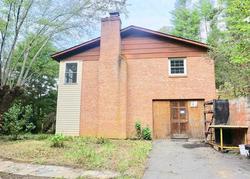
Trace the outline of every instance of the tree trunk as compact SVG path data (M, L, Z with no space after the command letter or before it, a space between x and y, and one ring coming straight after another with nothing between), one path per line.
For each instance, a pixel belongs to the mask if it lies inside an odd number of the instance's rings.
M11 89L9 86L1 86L0 89L0 128L1 130L2 122L2 117L5 112L10 108L15 99L23 94L24 90L20 87L18 87L18 86Z

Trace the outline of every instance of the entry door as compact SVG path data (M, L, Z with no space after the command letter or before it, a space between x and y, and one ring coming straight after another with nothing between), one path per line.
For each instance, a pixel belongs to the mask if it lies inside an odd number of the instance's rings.
M170 117L171 125L171 133L172 137L188 137L188 112L187 101L171 101L170 104L170 109L171 113Z

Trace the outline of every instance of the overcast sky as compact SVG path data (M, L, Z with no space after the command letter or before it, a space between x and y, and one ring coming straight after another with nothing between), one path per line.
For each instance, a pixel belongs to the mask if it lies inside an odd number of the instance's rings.
M154 30L158 30L163 26L169 26L170 24L171 15L170 13L174 8L175 0L128 0L128 2L129 6L127 8L129 12L128 17L129 18L125 18L123 15L121 16L122 20L122 27L126 27L130 25L143 26L141 27L149 28Z
M143 27L148 28L154 30L159 30L161 27L166 26L170 26L171 24L171 13L170 13L174 8L175 0L128 0L128 4L127 8L128 12L128 16L126 17L122 13L121 16L122 24L122 28L126 27L130 25L134 25ZM98 24L98 28L90 34L89 35L81 36L76 35L75 37L70 38L64 42L58 41L58 44L56 45L59 49L63 49L71 47L78 44L97 37L100 36L100 24Z
M128 12L127 18L125 15L121 14L122 28L124 28L130 25L140 26L154 30L159 30L161 27L166 26L170 26L171 24L171 13L170 13L174 8L175 0L128 0L128 4L127 8ZM97 32L91 35L89 38L93 38L99 36L100 36L100 30L97 30ZM100 28L100 23L99 26Z

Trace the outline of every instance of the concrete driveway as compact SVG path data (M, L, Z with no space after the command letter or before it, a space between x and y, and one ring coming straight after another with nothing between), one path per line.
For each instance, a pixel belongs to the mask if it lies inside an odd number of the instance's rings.
M250 160L240 156L238 154L226 153L224 154L216 151L210 147L204 144L197 142L184 142L165 140L158 140L153 142L153 149L151 152L148 162L146 170L144 174L144 179L168 179L177 178L190 179L188 178L197 179L218 179L222 178L231 179L250 179Z

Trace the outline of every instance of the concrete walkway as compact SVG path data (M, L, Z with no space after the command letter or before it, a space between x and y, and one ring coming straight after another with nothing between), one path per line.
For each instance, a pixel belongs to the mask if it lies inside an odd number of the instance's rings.
M9 173L19 175L27 175L43 177L66 178L89 177L87 178L114 178L120 175L119 174L119 173L108 171L102 171L84 170L73 168L61 166L45 165L30 164L24 163L18 163L11 161L0 159L0 172Z
M188 178L197 179L219 179L223 178L230 179L250 179L250 160L247 159L236 154L224 154L216 151L210 147L198 142L176 142L168 140L160 140L158 141L154 141L153 145L153 149L150 156L145 173L143 179L164 179L171 178L190 179Z

